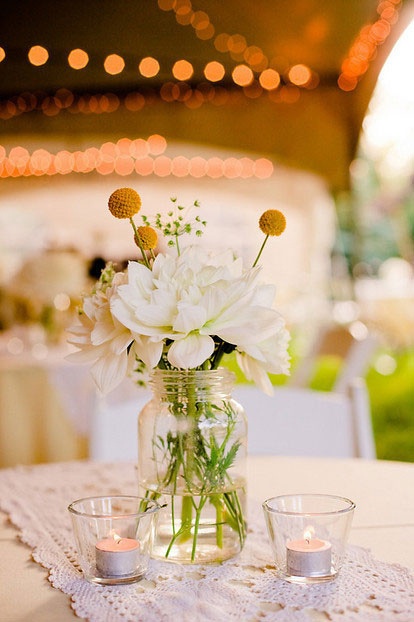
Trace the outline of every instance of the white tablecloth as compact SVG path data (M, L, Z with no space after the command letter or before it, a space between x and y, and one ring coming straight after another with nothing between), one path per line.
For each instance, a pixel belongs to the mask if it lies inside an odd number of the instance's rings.
M70 551L64 554L59 564L59 542L68 536L65 515L60 524L51 526L56 539L44 540L44 533L50 533L48 506L53 514L59 502L63 507L81 493L136 492L135 470L132 464L114 465L75 462L57 465L45 465L0 471L0 507L9 511L13 522L23 527L24 538L34 550L35 558L51 569L50 582L74 595L74 605L81 617L107 622L153 620L155 602L151 600L153 593L161 607L158 620L169 620L168 610L186 622L220 620L220 607L230 609L232 619L288 621L327 620L323 613L325 604L333 620L344 622L411 622L414 618L414 577L408 568L414 569L414 464L374 461L260 457L250 457L248 464L249 506L253 516L260 514L260 504L265 498L279 494L299 492L314 492L344 495L354 500L357 505L350 541L350 561L343 579L330 583L329 587L317 586L319 594L313 594L306 588L281 582L273 575L271 555L267 540L255 526L242 559L215 569L198 567L195 572L169 563L150 571L148 578L132 587L108 588L88 584L71 570ZM0 573L1 619L7 622L38 622L75 620L68 597L47 583L45 570L31 560L31 549L18 542L16 529L5 522L0 529L1 556ZM123 608L129 601L142 612L131 619ZM257 616L242 617L252 596ZM332 609L332 599L341 602L345 597L344 614ZM360 596L359 592L373 595L353 609L352 602ZM312 596L316 612L302 604ZM340 596L349 583L353 592ZM371 554L353 545L371 548ZM188 594L193 594L193 603L188 602ZM68 582L68 571L74 578ZM12 493L11 482L17 483ZM393 609L400 608L399 613L392 613ZM43 512L44 521L38 519ZM141 603L148 607L142 611Z

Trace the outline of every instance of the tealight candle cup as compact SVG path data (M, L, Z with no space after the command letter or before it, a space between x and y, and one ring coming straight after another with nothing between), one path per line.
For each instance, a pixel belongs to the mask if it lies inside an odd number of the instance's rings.
M324 582L335 579L343 565L346 554L346 546L352 522L355 505L351 500L340 496L316 494L293 494L279 496L268 499L262 505L271 546L278 575L289 582L305 584Z
M83 498L72 502L68 507L71 517L79 564L86 580L103 585L116 585L133 583L142 579L147 570L160 506L154 501L137 496L115 495Z

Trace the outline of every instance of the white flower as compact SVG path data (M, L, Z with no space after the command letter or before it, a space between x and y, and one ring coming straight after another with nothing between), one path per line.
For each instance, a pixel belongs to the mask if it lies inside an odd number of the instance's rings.
M288 333L283 319L273 306L275 287L261 282L261 268L255 267L269 235L279 235L281 212L274 223L274 211L268 210L265 229L259 221L260 228L267 236L251 269L244 271L241 258L235 258L231 250L213 254L198 246L189 246L181 254L177 238L206 223L197 216L192 224L185 220L182 214L183 207L178 205L176 210L169 212L167 222L158 213L153 226L170 238L169 245L174 245L177 255L141 251L143 255L141 261L130 261L126 272L116 273L111 264L105 269L92 295L84 298L80 324L70 330L72 336L70 342L79 348L79 352L70 356L73 360L93 362L92 373L98 386L105 392L110 391L132 370L158 367L170 369L215 369L220 363L222 356L236 350L237 360L248 379L252 379L267 392L272 392L268 373L288 373ZM138 230L131 218L135 237ZM144 225L150 226L148 219L143 216Z
M70 327L69 332L72 336L68 341L77 347L80 351L70 354L67 358L76 362L92 362L91 373L97 385L103 393L107 393L117 386L125 376L128 370L128 353L127 349L133 338L130 331L113 316L110 310L110 301L118 285L125 280L125 275L121 273L116 273L110 285L99 289L90 296L83 298L83 312L79 315L80 324Z
M139 356L148 366L155 367L161 358L163 345L168 341L172 342L168 349L167 356L169 363L176 368L189 369L199 367L212 356L215 348L214 336L236 347L248 357L248 367L250 375L260 376L256 368L284 368L286 362L280 362L280 352L286 345L281 329L284 325L281 316L271 307L274 295L274 287L260 283L260 268L255 268L243 273L241 260L235 259L229 251L214 256L197 247L188 247L179 257L158 255L151 270L136 262L130 262L128 268L128 282L118 286L117 291L111 298L111 313L137 338L140 334L140 342L136 345ZM273 358L266 350L265 344L261 350L256 343L266 344L269 340L283 341L282 347L273 349Z
M236 356L238 364L248 380L253 380L263 391L269 395L273 395L273 388L267 373L280 374L289 374L289 364L288 345L290 336L284 325L284 320L280 317L280 326L275 328L275 332L273 336L261 342L247 344L244 346L239 346L236 351Z

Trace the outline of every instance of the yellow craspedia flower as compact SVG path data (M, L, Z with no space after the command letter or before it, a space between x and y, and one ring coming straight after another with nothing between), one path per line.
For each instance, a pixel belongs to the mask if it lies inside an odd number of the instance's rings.
M264 212L261 216L259 220L259 226L262 232L266 235L274 236L278 236L282 234L286 227L286 219L283 213L278 210L272 209Z
M145 250L150 250L155 248L157 244L158 238L156 231L152 227L148 226L141 226L137 228L138 236L141 244L138 244L135 235L135 240L138 246L141 246Z
M119 188L112 193L108 201L108 207L113 216L120 219L131 218L138 212L141 206L141 197L133 188Z

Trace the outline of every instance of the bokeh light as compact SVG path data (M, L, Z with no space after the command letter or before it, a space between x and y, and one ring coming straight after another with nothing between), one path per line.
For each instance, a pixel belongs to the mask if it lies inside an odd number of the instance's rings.
M89 61L89 57L87 53L83 50L78 48L71 51L68 56L68 63L70 67L76 70L82 69L86 67Z
M36 45L31 47L28 53L28 58L30 63L35 66L42 66L47 62L49 58L49 54L46 48L39 45Z
M155 58L151 57L144 57L140 62L138 67L139 71L143 77L149 78L154 77L159 73L160 67L159 63Z
M120 55L116 54L109 54L105 59L104 64L104 68L107 73L111 75L116 75L120 73L124 70L125 66L125 61Z

